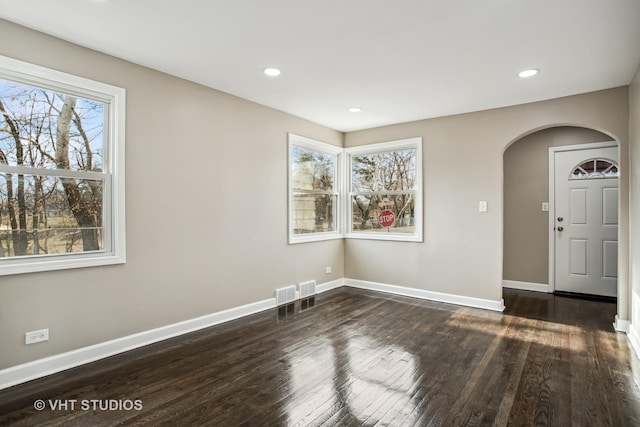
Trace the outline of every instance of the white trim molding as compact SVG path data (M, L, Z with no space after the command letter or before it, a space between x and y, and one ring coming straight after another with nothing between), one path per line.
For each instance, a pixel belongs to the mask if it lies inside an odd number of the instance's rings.
M345 281L345 286L376 291L422 299L471 307L489 310L502 312L505 308L503 299L497 300L490 300L436 292L413 288L387 284L358 280L346 278Z
M346 284L344 279L339 279L334 281L326 282L324 283L316 286L316 293L321 293L325 292L342 287Z
M544 284L529 282L517 281L507 280L503 280L503 288L509 288L514 289L531 291L548 293L552 292L548 284Z
M613 325L615 331L620 332L629 333L630 322L627 320L620 319L618 315L616 315L615 318Z
M629 322L627 336L630 343L637 356L640 357L640 335L637 329L634 324L630 323Z

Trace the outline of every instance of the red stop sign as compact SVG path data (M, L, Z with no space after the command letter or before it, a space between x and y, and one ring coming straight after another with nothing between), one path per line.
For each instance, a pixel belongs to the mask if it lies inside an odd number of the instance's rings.
M393 212L391 210L385 209L380 213L378 218L379 224L383 227L390 227L394 224L395 220L395 216Z

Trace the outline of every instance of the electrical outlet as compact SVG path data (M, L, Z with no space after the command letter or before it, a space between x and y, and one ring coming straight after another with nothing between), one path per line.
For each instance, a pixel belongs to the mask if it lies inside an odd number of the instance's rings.
M49 339L49 329L43 329L41 330L33 331L25 333L25 344L27 345L39 342L48 341Z
M332 268L333 267L329 266L325 268L325 272L326 274L330 274L332 272Z

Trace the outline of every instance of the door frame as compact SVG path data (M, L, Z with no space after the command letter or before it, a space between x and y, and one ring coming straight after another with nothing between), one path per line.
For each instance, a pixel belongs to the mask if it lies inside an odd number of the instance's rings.
M548 238L549 242L548 281L548 292L552 294L555 290L555 262L556 258L555 241L555 232L554 228L555 224L555 155L557 152L572 151L577 151L601 148L618 147L618 169L620 172L620 161L619 144L614 140L602 142L549 147L549 188L548 195L549 193ZM618 221L620 217L620 197L618 200Z

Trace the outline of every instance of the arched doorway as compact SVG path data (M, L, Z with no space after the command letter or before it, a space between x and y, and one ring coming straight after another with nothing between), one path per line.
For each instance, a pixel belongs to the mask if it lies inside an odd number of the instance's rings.
M549 245L550 236L549 207L550 196L549 181L549 148L594 143L613 140L610 136L592 129L572 126L558 126L539 130L515 140L503 153L503 217L504 221L503 238L503 285L507 287L544 292L550 292L550 270Z

